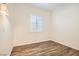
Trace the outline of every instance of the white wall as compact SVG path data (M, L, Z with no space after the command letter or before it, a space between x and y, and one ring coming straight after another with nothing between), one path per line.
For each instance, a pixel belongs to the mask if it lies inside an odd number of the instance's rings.
M0 55L10 55L12 48L12 30L11 25L9 19L10 21L9 16L4 15L0 13Z
M0 15L0 20L1 22L0 22L0 55L9 55L11 53L11 50L12 50L12 45L11 45L12 40L11 40L12 38L11 38L11 27L10 27L10 24L7 18L6 18L6 16L2 16ZM1 20L2 20L2 21Z
M63 5L59 6L55 9L54 10L52 13L52 32L53 30L52 36L52 40L60 43L68 46L79 50L79 4L61 4Z
M9 15L8 16L2 15L1 14L0 12L0 56L3 55L10 55L11 52L13 48L13 10L12 5L8 5L8 9L9 13L8 12Z
M14 6L14 15L15 15L13 19L14 25L14 46L22 45L27 44L39 42L44 41L50 40L50 21L51 23L50 19L50 15L49 11L46 11L42 9L27 5L28 4L13 4ZM43 18L44 25L43 30L42 32L35 32L37 33L30 32L30 16L34 14L35 15L42 16Z

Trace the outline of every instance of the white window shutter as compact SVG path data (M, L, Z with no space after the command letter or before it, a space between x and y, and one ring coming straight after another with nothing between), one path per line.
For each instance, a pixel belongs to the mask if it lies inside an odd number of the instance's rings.
M31 25L30 23L31 27L30 25L31 29L31 32L41 32L43 27L43 22L42 17L38 16L31 16Z

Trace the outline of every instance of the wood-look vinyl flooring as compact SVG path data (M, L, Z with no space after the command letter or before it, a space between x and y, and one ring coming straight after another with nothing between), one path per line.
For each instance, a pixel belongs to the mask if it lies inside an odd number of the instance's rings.
M14 47L12 52L11 55L12 56L79 56L79 51L77 50L63 45L53 41L46 41L44 42L36 43L25 45Z

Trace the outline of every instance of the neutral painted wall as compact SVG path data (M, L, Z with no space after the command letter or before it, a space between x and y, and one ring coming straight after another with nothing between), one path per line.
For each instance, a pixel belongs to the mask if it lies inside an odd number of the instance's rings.
M7 18L5 17L7 16L1 16L0 14L0 20L2 20L0 23L0 55L9 55L12 49L12 48L11 41L12 43L11 37L12 39L11 34L11 29L10 24Z
M8 16L4 15L3 16L0 12L0 55L10 55L11 52L13 47L12 42L13 44L13 34L12 36L13 33L13 29L12 31L13 27L12 29L12 21L11 20L12 16L11 18L12 10L11 13L9 9L9 15ZM8 10L10 7L11 6L8 6Z
M54 10L52 13L52 32L53 30L52 35L52 40L60 43L68 46L79 50L79 4L61 4L63 5L59 6L55 9Z
M14 25L14 46L22 45L27 44L39 42L44 41L50 40L50 26L51 28L50 21L51 23L50 18L50 12L48 11L46 11L42 9L27 5L28 4L13 4L14 6L14 15L15 15L13 19ZM43 30L42 32L33 32L35 33L31 32L30 31L30 16L34 14L35 15L42 16L44 25Z

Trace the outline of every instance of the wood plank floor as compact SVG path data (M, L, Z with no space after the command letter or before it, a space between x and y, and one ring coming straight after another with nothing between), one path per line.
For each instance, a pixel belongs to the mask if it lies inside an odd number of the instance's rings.
M46 41L44 42L43 42L31 44L20 46L14 47L12 52L11 55L12 56L79 56L79 51L71 48L58 43L51 41Z

